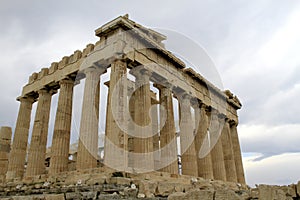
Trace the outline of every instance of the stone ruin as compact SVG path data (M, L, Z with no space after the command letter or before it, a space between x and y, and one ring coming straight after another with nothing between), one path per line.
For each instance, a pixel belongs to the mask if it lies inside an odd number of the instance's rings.
M187 197L197 188L196 197L203 188L207 199L247 199L252 193L246 185L237 130L238 120L237 110L241 108L241 103L229 90L221 91L165 48L162 42L166 36L133 22L125 14L98 28L95 32L100 39L94 44L88 44L83 51L76 50L72 55L63 57L61 61L52 63L51 66L31 75L28 82L23 88L21 96L17 98L20 104L14 135L11 143L12 128L2 126L0 134L0 176L2 183L0 194L4 196L25 195L30 199L35 194L50 194L39 198L58 199L98 199L104 191L102 199L111 199L111 196L105 197L106 191L108 195L118 194L122 198L147 198L196 199ZM84 88L78 148L73 160L69 160L73 94L74 87L84 80ZM51 152L46 155L46 149L51 101L52 96L59 91L59 95L52 141ZM107 72L110 67L110 80L104 84L108 87L106 119L99 115L100 87L100 76ZM99 120L106 120L104 155L103 161L100 161L98 154L98 128ZM36 101L37 105L29 147L28 140L32 106ZM174 99L178 101L179 132L175 127ZM114 189L105 189L104 184L112 184ZM178 158L178 148L180 148L180 158ZM83 186L90 188L81 191ZM226 188L231 191L226 193ZM295 191L292 195L297 196Z

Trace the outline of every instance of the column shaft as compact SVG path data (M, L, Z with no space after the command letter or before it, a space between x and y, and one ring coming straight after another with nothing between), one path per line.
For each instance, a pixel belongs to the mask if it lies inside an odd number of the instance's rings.
M134 166L134 142L133 144L134 140L133 134L134 136L134 124L133 124L135 120L134 121L135 111L135 103L134 92L129 98L129 113L132 120L131 119L131 123L128 124L128 167L133 168ZM132 90L134 90L133 87Z
M193 122L191 112L191 107L190 98L189 96L184 94L179 98L180 106L180 135L181 155L182 174L187 175L198 176L197 163L197 162L194 137Z
M171 90L165 87L161 86L159 86L160 106L160 127L161 125L160 132L160 136L161 156L161 160L160 164L162 168L161 171L168 172L174 174L178 174L177 148L177 143L175 125L173 107L172 94Z
M210 135L211 149L212 147L211 153L211 157L213 168L213 173L214 179L226 181L226 173L224 160L222 144L221 139L221 131L220 124L217 113L216 113L212 111L211 114L210 126L210 130L209 131Z
M153 143L154 161L154 167L156 172L159 169L160 165L160 156L159 139L160 141L159 131L158 114L158 105L160 104L152 103L151 117L152 123L153 137Z
M29 97L27 98L21 98L20 101L20 106L17 120L14 135L12 146L10 153L8 167L8 171L6 175L6 180L11 180L15 178L21 179L23 177L24 173L24 167L26 155L27 146L28 142L28 138L30 123L32 107L34 100L34 99Z
M223 151L225 167L226 171L226 180L229 182L237 182L236 168L235 165L233 150L232 146L232 142L230 134L230 126L228 121L226 118L223 128L221 138Z
M198 125L196 125L197 129L196 127L197 132L195 138L195 143L197 159L198 169L198 176L207 179L213 179L213 171L211 158L209 141L208 138L208 126L209 122L208 121L208 117L206 113L206 107L203 103L200 108L196 109L195 110L195 116L197 116L197 112L199 112L199 116Z
M0 183L3 183L5 180L5 176L7 172L8 166L8 161L9 157L11 140L12 132L11 127L1 127L0 132Z
M125 170L128 166L128 136L126 132L127 128L128 117L126 114L128 113L127 92L127 65L124 61L118 60L111 65L111 70L109 86L109 90L107 106L106 126L105 149L104 164L109 167L120 170Z
M150 75L146 72L138 72L135 74L136 78L135 87L136 89L134 93L135 105L135 109L134 114L135 124L134 128L135 136L133 139L133 147L135 155L134 158L134 169L141 172L146 171L154 171L153 144L153 140L152 127L150 115L151 100L150 89L150 80L149 82Z
M242 184L246 184L245 179L243 166L242 159L241 150L238 136L237 129L237 125L235 122L231 127L230 129L232 144L234 155L236 169L237 177L237 181Z
M100 76L104 71L103 69L87 68L85 71L86 76L85 83L83 100L81 117L80 130L80 134L79 138L76 168L78 170L84 169L93 168L97 167L98 153L98 134L99 112L99 92Z
M55 174L61 172L67 171L68 169L69 153L70 141L71 127L72 111L73 93L74 81L70 80L63 80L59 82L60 86L60 90L57 109L56 115L55 122L53 137L51 149L51 156L49 172L51 174Z
M52 93L45 89L39 90L39 97L38 102L32 134L28 156L28 160L26 172L26 176L31 176L43 174L46 172L45 160L47 140L48 133L48 129L50 110Z

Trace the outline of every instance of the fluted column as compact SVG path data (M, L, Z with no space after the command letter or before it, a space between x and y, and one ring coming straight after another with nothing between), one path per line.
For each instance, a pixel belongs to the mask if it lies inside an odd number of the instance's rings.
M133 145L134 139L134 127L135 105L135 100L133 90L134 92L134 88L130 88L129 90L130 92L128 93L133 95L129 96L128 102L129 104L129 112L131 119L131 123L128 124L128 167L133 168L134 166L134 143Z
M161 171L168 172L172 174L178 174L177 148L177 143L175 125L173 109L172 91L168 88L160 85L156 85L159 90L160 104L160 141L161 155L161 159L160 164L162 168Z
M150 76L151 74L147 71L137 70L133 72L136 78L135 85L135 89L134 96L135 106L134 117L135 123L134 130L135 136L133 139L133 151L135 155L134 158L134 170L141 171L141 172L146 171L154 171L153 144L153 140L152 127L150 115L151 100L150 87Z
M226 181L226 173L224 160L222 144L221 139L221 133L222 129L220 127L220 123L219 119L218 114L216 110L212 110L211 113L210 127L209 131L210 135L210 140L212 148L211 153L211 157L213 168L213 173L214 179Z
M231 138L230 131L229 119L227 117L224 121L224 126L223 126L221 138L223 151L225 168L226 170L226 180L229 182L237 182L236 168L235 165L233 150L232 146L232 142Z
M39 96L38 103L36 111L34 124L30 143L30 147L28 153L28 159L26 172L26 176L32 176L37 175L44 174L46 169L45 162L46 149L48 132L49 117L50 113L51 100L53 92L46 89L43 89L38 91Z
M237 123L233 121L231 121L231 125L230 130L232 145L234 156L236 169L237 179L238 182L244 184L246 183L245 180L244 170L242 161L242 157L240 145L237 130Z
M197 159L198 169L198 176L207 179L213 179L213 171L211 157L210 150L210 146L208 138L209 137L208 132L208 128L209 122L208 117L206 113L207 106L206 105L198 102L195 108L195 117L199 116L199 120L196 120L196 128L195 143Z
M24 166L25 162L28 139L29 130L31 117L32 105L34 101L34 99L30 97L23 97L19 99L20 103L19 111L16 124L13 140L12 147L10 153L8 166L8 170L6 176L6 180L11 180L15 178L21 179L23 177L24 173Z
M56 115L52 142L51 151L51 158L50 163L49 174L55 174L61 172L68 171L69 152L70 142L71 127L72 111L73 93L74 81L69 79L64 79L59 82L60 86L60 90Z
M108 94L107 110L106 123L105 141L104 152L105 152L104 159L104 164L109 167L120 170L125 170L128 166L128 136L126 132L128 121L126 114L128 112L127 93L128 89L127 84L127 66L126 62L120 60L116 60L111 66L111 70Z
M189 95L185 94L181 94L179 97L180 109L180 141L181 157L182 173L183 175L187 175L198 176L197 163L197 162L194 137L193 122L191 112L191 101L190 103L191 98Z
M4 182L5 180L5 176L7 172L8 162L9 157L11 140L12 132L11 127L1 127L0 132L0 183Z
M76 168L78 170L84 169L93 168L97 167L98 151L98 134L99 112L99 93L100 75L106 70L101 68L95 68L91 67L84 70L86 76L85 83L83 100L81 117L80 130Z
M158 111L158 104L157 100L153 99L151 99L152 110L151 111L152 126L153 136L153 140L154 164L154 168L156 172L159 169L160 165L160 154L159 141L160 139L159 132Z

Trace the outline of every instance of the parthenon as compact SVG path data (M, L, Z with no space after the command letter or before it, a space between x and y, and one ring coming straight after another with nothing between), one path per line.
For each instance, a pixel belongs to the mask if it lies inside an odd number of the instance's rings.
M240 100L228 90L224 91L219 89L165 48L163 42L167 37L155 31L142 26L131 20L125 15L117 18L98 28L95 33L99 40L94 44L88 44L83 51L77 50L71 55L63 57L59 62L53 62L49 68L43 68L29 77L29 81L23 88L22 93L17 99L20 105L11 145L10 144L11 130L8 126L1 128L0 137L1 175L7 180L21 180L25 178L45 174L53 176L63 172L101 167L98 152L99 121L106 121L103 166L109 168L130 173L144 173L154 171L166 172L172 174L179 174L245 184L245 180L240 146L237 131L238 119L237 110L241 108ZM72 113L72 109L81 109L81 118L75 170L69 164L69 159ZM47 169L45 164L51 100L54 94L59 95L54 125L50 157L50 164ZM108 88L106 118L99 112L100 100L100 77L110 70L110 80L105 83ZM84 80L83 104L81 108L73 108L73 88ZM37 104L34 121L30 122L33 103ZM31 122L33 124L31 139L29 135ZM177 117L179 122L179 131L175 125ZM174 102L178 102L178 106L174 106Z

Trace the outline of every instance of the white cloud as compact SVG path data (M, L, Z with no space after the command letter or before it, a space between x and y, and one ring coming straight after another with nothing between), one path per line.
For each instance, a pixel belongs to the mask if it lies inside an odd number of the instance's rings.
M300 166L300 153L288 153L274 156L273 156L263 160L257 161L253 160L260 155L255 155L248 157L244 157L243 161L246 175L246 180L249 185L253 187L256 184L265 184L280 185L284 185L293 183L297 183L300 178L299 170Z
M276 126L270 126L262 124L256 125L243 125L243 124L238 127L239 135L243 152L251 153L252 152L264 154L266 156L267 156L289 152L300 152L300 148L299 144L300 138L300 124L287 124Z

